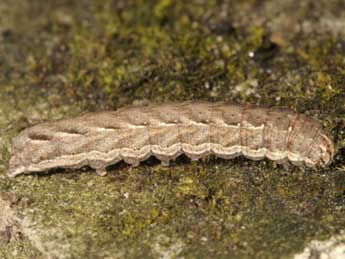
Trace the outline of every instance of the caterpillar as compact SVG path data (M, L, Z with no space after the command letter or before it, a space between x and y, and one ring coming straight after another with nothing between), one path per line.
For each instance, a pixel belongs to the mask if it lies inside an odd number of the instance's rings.
M212 153L223 159L230 159L241 154L250 159L257 160L265 158L281 163L289 161L297 166L318 167L324 167L330 163L334 154L334 146L329 134L324 130L320 122L314 119L287 109L277 108L262 108L254 106L204 102L185 102L156 105L124 107L117 110L86 114L78 117L40 124L23 130L13 141L8 176L11 177L32 172L43 172L53 168L78 168L87 165L96 170L99 175L105 175L107 166L114 164L122 160L131 165L135 166L152 155L158 158L164 166L184 152L193 161Z

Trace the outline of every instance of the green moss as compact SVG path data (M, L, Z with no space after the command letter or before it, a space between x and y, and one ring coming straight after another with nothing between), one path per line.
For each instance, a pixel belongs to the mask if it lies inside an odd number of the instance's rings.
M8 14L6 28L0 23L1 38L0 89L0 193L11 193L19 200L29 200L23 205L13 204L13 211L20 211L33 222L45 253L58 253L80 258L86 257L101 258L108 256L136 258L184 256L188 258L274 258L292 255L301 250L312 239L326 239L344 229L344 201L345 183L343 150L345 146L345 107L344 82L345 78L344 43L340 38L320 32L292 32L288 39L274 40L279 36L273 29L280 26L280 21L272 19L269 24L254 22L251 14L255 13L262 18L267 6L250 1L240 1L229 6L223 5L217 1L191 1L187 3L176 1L81 1L77 3L42 1L31 2L18 0L21 4ZM26 176L9 180L5 176L9 158L10 140L21 130L34 123L79 114L84 111L111 109L138 102L157 102L192 99L256 103L266 106L284 106L319 117L335 137L338 153L332 166L322 171L305 170L301 168L279 166L267 160L257 162L239 158L227 161L213 157L191 163L180 157L172 167L164 168L151 159L136 169L121 165L115 167L107 177L99 177L88 169L50 174L46 176ZM24 258L32 258L39 254L26 239L0 243L0 250L12 254L20 248ZM298 20L309 19L310 12L292 5L289 12L300 16Z

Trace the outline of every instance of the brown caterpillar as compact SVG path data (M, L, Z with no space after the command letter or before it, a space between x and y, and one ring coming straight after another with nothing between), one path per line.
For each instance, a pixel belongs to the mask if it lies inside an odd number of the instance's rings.
M8 175L12 177L24 173L39 172L58 167L67 168L77 168L88 165L95 169L98 174L106 175L106 167L121 160L135 166L152 155L161 160L164 165L168 165L169 161L184 153L194 161L208 154L213 153L219 157L229 159L242 154L251 159L257 160L266 157L279 163L289 160L293 164L300 165L304 164L309 167L325 166L332 160L334 153L334 148L331 138L323 129L321 124L315 120L289 110L276 108L264 108L217 103L197 102L190 102L136 107L128 107L113 111L86 114L79 117L47 123L40 124L24 130L14 139Z

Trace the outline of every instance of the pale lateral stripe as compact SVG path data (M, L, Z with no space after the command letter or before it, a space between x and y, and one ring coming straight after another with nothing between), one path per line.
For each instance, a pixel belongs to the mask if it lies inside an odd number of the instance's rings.
M157 145L151 146L148 145L137 151L129 148L117 149L108 152L94 151L72 155L66 155L53 159L42 161L36 164L32 164L28 167L22 166L18 168L14 171L9 173L9 177L13 177L26 172L44 171L48 169L59 167L70 168L78 167L89 164L89 161L98 160L110 165L117 162L125 157L126 158L136 158L140 161L140 158L146 158L148 153L165 156L173 156L179 153L183 148L183 144L174 144L174 145L163 151L163 148ZM253 149L247 149L246 154L242 153L243 146L237 145L229 147L225 147L219 144L207 143L199 145L188 145L198 151L194 153L190 152L194 155L204 155L208 150L211 151L217 155L235 155L241 153L244 155L255 157L257 154L266 153L265 156L272 160L276 161L283 160L287 158L293 162L303 162L307 160L308 164L312 165L316 164L309 160L289 151L285 152L274 152L270 151L265 148L261 148L257 150ZM174 152L168 154L164 152L169 150ZM207 151L205 148L206 145Z
M50 142L50 140L44 139L29 139L30 142L35 143Z

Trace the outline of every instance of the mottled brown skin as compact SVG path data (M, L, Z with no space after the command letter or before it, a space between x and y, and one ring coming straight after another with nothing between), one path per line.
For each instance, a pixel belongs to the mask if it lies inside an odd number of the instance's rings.
M136 107L128 107L113 111L86 114L82 116L34 126L23 131L14 139L12 149L12 156L8 175L12 177L24 173L45 171L51 168L59 167L66 168L78 168L85 165L91 166L101 175L106 174L105 168L110 165L122 160L135 166L152 155L156 156L166 165L183 152L192 159L196 160L208 154L213 153L220 157L228 159L242 154L251 159L257 160L266 157L279 163L289 160L292 164L303 165L310 167L325 166L331 162L334 153L334 149L332 141L319 122L315 120L288 110L274 108L270 109L250 106L244 106L219 103L197 102L190 102Z

